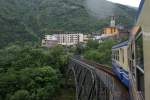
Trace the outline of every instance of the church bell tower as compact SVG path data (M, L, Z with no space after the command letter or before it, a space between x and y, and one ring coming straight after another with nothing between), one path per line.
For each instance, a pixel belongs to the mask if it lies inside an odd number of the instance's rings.
M110 27L115 27L115 17L113 16L112 15L110 23Z

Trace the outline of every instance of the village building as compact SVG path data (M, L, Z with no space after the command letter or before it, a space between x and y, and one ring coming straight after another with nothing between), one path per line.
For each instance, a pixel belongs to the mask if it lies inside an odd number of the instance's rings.
M68 32L57 32L57 33L50 35L45 35L44 39L42 39L42 46L48 47L52 47L59 44L65 46L71 46L75 45L79 43L87 43L88 39L89 39L88 36L89 35L85 35L82 33Z
M58 44L57 35L45 35L44 39L42 39L42 46L45 47L51 48L52 47L56 46Z

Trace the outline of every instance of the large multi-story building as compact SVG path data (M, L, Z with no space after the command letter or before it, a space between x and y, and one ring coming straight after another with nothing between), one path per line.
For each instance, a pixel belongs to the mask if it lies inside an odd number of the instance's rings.
M79 43L83 43L83 42L87 41L87 37L82 34L84 33L80 33L68 32L62 32L60 33L59 33L51 35L45 35L45 37L42 41L42 46L50 47L54 46L58 44L68 46L75 45Z
M70 46L70 45L74 45L79 43L84 42L84 37L82 33L76 33L69 32L65 33L57 34L58 44Z

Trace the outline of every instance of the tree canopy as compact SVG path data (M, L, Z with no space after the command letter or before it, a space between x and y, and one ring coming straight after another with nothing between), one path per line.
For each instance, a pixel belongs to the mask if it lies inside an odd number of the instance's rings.
M116 41L111 39L107 39L109 40L106 40L100 43L98 41L94 40L92 40L88 41L87 45L83 53L81 54L87 59L92 60L102 64L111 65L111 49L114 44L118 42Z
M0 82L0 99L3 100L48 100L53 98L56 94L56 93L60 86L62 81L62 72L67 62L67 55L64 51L64 49L62 46L58 46L50 49L46 48L39 48L28 46L22 46L22 47L15 45L13 45L6 48L0 50L0 77L1 75Z

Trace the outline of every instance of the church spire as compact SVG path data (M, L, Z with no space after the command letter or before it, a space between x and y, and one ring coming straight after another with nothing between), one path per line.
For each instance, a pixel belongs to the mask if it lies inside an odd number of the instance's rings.
M110 27L115 27L115 17L113 16L111 16Z

